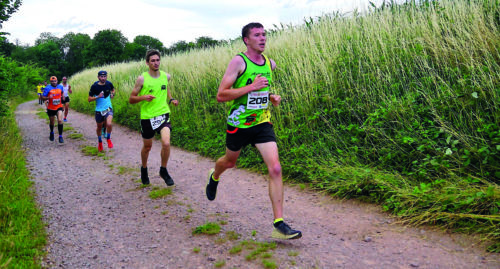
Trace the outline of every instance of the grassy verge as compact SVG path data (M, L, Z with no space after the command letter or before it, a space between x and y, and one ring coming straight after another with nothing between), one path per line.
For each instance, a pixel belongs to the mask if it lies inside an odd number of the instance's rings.
M40 261L44 254L43 249L46 243L46 235L45 228L40 211L34 199L33 184L29 177L29 173L26 167L24 153L21 149L22 143L22 139L17 126L13 112L21 100L17 100L10 104L11 109L4 114L0 119L0 152L0 264L0 268L40 268Z
M207 235L212 236L214 244L225 244L229 247L228 254L233 255L239 255L243 254L245 257L245 261L249 262L248 267L251 261L255 267L254 261L259 260L264 268L278 268L279 266L276 260L272 259L274 255L273 250L275 250L278 246L276 242L260 242L253 239L242 240L238 241L238 239L242 236L234 231L226 231L225 235L217 236L221 230L219 223L213 222L207 222L204 224L193 228L192 235ZM225 259L220 259L214 263L214 267L221 267L225 265ZM193 253L198 253L202 250L198 247L193 249ZM252 231L252 237L255 236L255 231ZM297 256L298 253L294 251L293 255ZM293 261L291 263L293 266Z

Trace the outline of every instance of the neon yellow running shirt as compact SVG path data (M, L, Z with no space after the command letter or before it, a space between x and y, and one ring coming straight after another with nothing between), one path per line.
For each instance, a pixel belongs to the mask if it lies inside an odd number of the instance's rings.
M144 79L143 87L137 96L152 95L156 97L150 102L145 101L141 102L141 119L150 119L170 112L170 110L167 99L168 97L167 87L168 83L168 79L167 74L160 70L160 76L157 78L152 78L148 72L144 72L142 75Z
M266 122L270 122L270 112L268 108L270 104L269 95L269 85L268 87L255 91L250 92L234 100L229 113L227 123L232 126L240 128L248 128ZM238 77L232 87L236 89L252 84L256 76L260 74L268 79L270 86L272 81L272 73L271 64L268 58L263 55L265 61L263 65L258 65L253 62L243 53L237 54L244 59L246 66L245 71Z

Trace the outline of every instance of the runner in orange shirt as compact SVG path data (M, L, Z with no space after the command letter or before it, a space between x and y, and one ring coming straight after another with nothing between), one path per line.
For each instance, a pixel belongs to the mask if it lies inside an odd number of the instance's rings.
M43 100L48 100L47 107L47 113L50 121L49 125L50 129L49 141L54 141L54 124L55 118L57 115L58 127L59 139L59 143L65 143L62 136L63 128L63 106L62 102L63 96L63 87L57 84L58 82L57 77L53 76L49 79L51 84L46 86L42 95Z

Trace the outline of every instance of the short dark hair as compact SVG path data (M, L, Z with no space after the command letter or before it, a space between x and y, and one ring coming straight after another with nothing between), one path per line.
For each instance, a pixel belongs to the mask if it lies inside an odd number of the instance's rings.
M146 52L146 62L149 62L151 56L156 55L160 58L161 58L160 52L159 51L154 49L151 49Z
M246 44L244 40L245 37L249 37L250 30L254 28L264 28L264 27L261 23L255 22L253 22L246 25L242 28L242 39L246 46Z

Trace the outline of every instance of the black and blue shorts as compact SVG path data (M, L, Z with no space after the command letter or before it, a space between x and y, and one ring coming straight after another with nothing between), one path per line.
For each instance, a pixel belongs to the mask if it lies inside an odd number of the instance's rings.
M100 123L104 122L105 119L109 116L113 116L113 110L111 107L103 111L95 111L95 117L96 123Z

